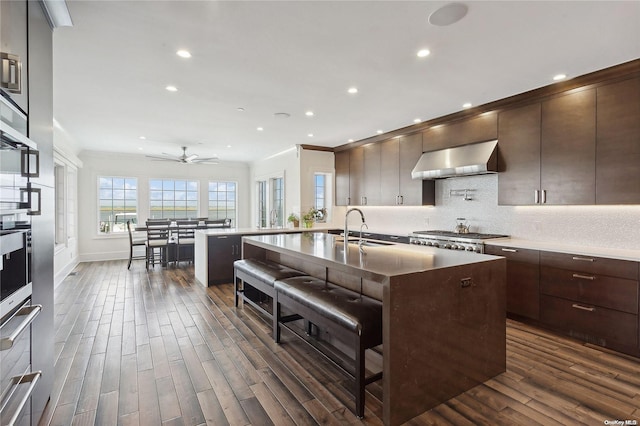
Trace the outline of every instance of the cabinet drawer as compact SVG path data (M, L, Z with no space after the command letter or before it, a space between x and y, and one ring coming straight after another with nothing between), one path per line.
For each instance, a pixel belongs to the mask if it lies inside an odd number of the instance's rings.
M638 314L638 281L560 269L545 266L541 266L540 270L541 280L540 289L541 293L573 300L585 303L618 310L634 314Z
M549 252L542 251L540 254L540 263L542 265L594 274L600 274L615 277L638 280L639 267L637 262L589 256L561 253Z
M619 345L636 348L638 347L638 316L618 311L545 295L540 295L540 318L542 322L555 328L563 330L574 337L606 347Z
M535 250L526 249L511 247L506 247L486 245L485 248L485 254L489 254L494 255L503 256L510 260L521 262L539 264L539 251Z

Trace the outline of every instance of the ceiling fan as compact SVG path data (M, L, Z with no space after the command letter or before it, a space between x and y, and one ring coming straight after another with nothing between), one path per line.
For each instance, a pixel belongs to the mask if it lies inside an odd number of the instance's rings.
M152 161L168 161L181 163L186 164L219 164L219 158L215 157L201 158L196 154L187 155L186 153L187 147L183 146L182 149L183 153L179 156L173 156L167 153L161 153L165 156L160 156L146 155L146 157L152 159Z

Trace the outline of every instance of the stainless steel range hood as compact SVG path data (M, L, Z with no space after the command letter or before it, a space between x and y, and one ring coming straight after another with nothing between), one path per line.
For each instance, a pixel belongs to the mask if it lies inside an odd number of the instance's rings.
M497 140L493 140L423 153L412 172L412 179L435 179L452 177L492 173L497 173Z

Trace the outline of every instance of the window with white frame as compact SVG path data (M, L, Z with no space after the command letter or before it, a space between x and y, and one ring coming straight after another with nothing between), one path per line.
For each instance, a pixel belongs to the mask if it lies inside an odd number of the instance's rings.
M126 232L126 221L130 219L133 224L137 223L137 179L129 177L110 177L106 176L98 178L99 204L99 226L98 231L104 234L111 233Z
M67 225L65 229L67 240L76 238L77 212L77 186L78 178L77 169L72 166L67 166L66 201L66 221Z
M266 227L267 225L267 181L256 181L257 203L257 209L258 207L257 215L258 219L257 227Z
M149 188L150 206L150 211L149 218L155 219L164 218L176 219L183 218L193 218L198 217L198 181L185 180L181 179L151 179Z
M325 222L327 218L327 213L329 194L328 196L329 188L328 189L329 181L329 175L326 173L314 173L314 206L318 211L323 212L322 216L316 220L319 222Z
M208 217L213 220L218 219L231 219L232 226L237 223L236 213L237 209L236 200L237 202L237 186L236 182L210 181L208 184Z
M67 227L66 224L65 203L66 197L65 191L66 185L65 181L66 173L66 167L62 164L56 162L54 165L54 182L55 202L54 206L55 210L55 244L57 245L66 244L67 238L66 231Z

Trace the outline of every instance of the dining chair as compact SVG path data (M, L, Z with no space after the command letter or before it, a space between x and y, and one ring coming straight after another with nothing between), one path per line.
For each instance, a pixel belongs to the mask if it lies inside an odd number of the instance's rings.
M165 220L147 220L146 223L147 232L146 251L146 267L148 270L150 262L155 267L156 252L157 250L162 265L166 265L167 261L167 255L170 233L169 222L166 218Z
M126 224L127 228L129 237L130 249L128 265L127 269L130 269L131 264L133 260L139 260L146 259L146 255L134 255L134 248L137 246L146 246L146 238L136 235L135 237L131 228L131 221L127 219Z
M194 220L178 220L176 223L176 229L173 235L176 236L176 266L181 261L187 261L194 262L195 231L199 223Z

